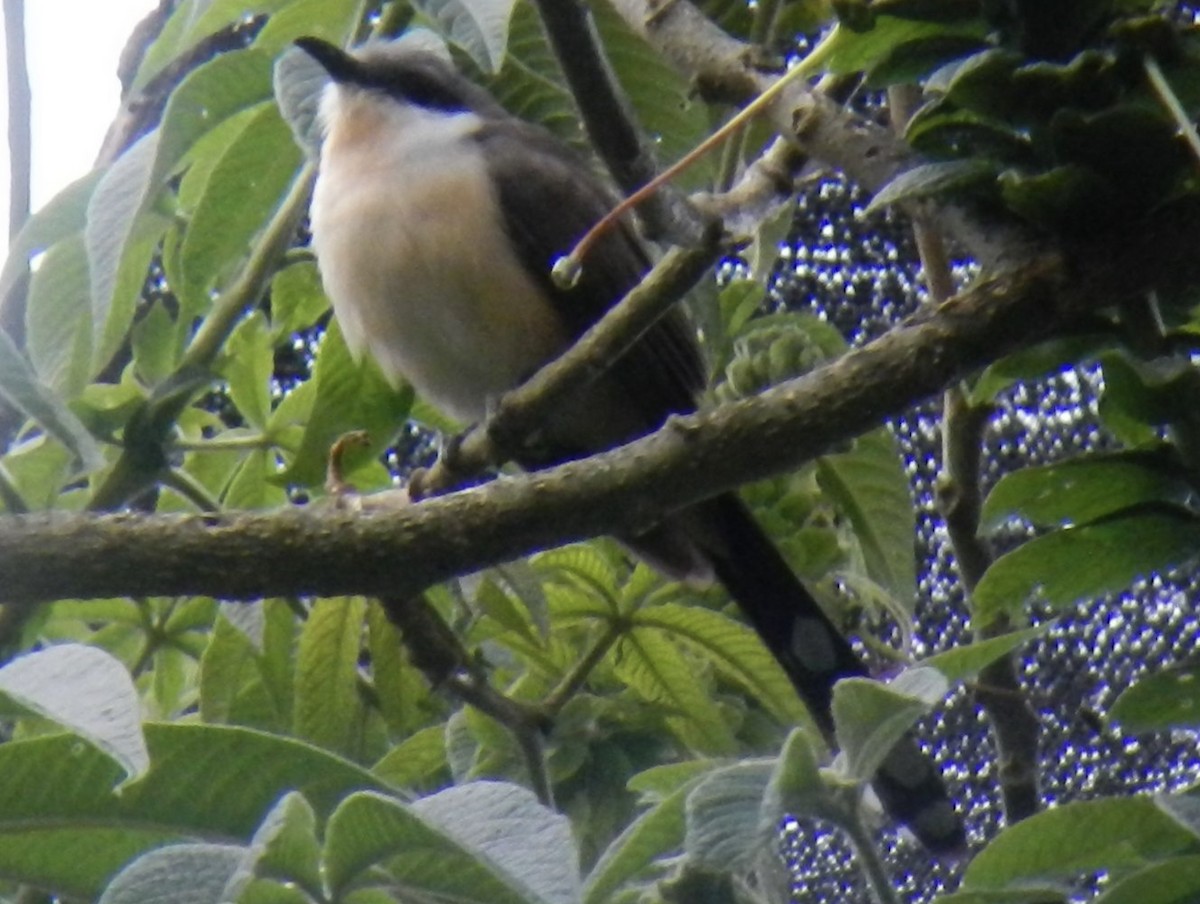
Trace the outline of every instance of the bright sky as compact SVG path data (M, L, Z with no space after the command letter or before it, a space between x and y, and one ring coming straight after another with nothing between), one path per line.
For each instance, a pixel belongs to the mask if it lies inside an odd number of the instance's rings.
M120 86L115 73L125 42L137 22L158 5L155 0L25 0L27 41L32 94L33 142L32 190L34 211L47 202L58 190L90 169L108 126L118 110ZM9 161L7 141L7 88L4 82L4 67L0 67L0 156L0 249L7 247L7 220L9 189Z

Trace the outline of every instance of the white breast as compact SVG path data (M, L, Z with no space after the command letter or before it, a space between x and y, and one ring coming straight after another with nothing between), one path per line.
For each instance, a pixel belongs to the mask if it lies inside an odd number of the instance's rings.
M448 414L465 422L482 420L490 403L564 348L567 338L544 296L507 247L496 202L478 146L470 137L481 123L474 114L443 114L401 105L369 92L331 86L321 101L326 135L312 206L313 244L328 294L348 344L355 353L370 352L393 383L408 379L419 393Z

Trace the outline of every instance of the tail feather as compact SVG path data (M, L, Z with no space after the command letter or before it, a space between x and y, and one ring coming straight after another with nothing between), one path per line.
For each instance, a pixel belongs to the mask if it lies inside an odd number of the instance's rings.
M832 740L833 724L831 705L833 685L843 677L868 675L865 664L824 613L739 498L730 493L701 504L688 514L701 517L700 542L714 573L736 601L769 650L781 664L821 730ZM876 774L872 786L887 812L908 826L930 850L949 853L965 848L964 829L948 798L940 773L910 733L898 742Z

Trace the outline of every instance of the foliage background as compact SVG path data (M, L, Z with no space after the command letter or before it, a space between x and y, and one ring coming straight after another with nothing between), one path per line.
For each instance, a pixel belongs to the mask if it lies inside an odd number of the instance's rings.
M476 705L428 690L419 644L404 650L380 608L359 598L272 599L255 608L202 597L119 598L4 607L6 640L13 652L47 647L0 670L10 736L0 748L0 867L14 899L52 893L108 901L176 900L184 887L198 900L382 900L385 893L487 901L786 898L788 881L761 856L783 811L799 814L789 833L800 892L836 899L897 894L923 899L958 881L959 866L934 864L888 830L867 845L852 789L820 777L787 682L714 592L703 597L633 569L603 540L494 569L431 590L427 610L456 632L429 647L451 658L447 687ZM327 448L346 429L371 426L374 445L348 460L350 478L364 490L391 484L378 453L410 415L436 424L434 414L351 361L325 314L312 262L292 249L303 200L304 74L275 75L289 120L281 119L271 89L273 60L298 33L346 38L362 10L350 4L278 0L244 19L245 3L186 3L171 17L129 83L147 96L171 64L213 38L226 49L163 96L163 130L128 129L129 149L63 195L23 233L0 281L11 292L30 253L46 252L30 286L23 340L0 348L0 385L16 413L0 479L6 512L134 507L160 512L268 509L287 502L289 488L319 494ZM1073 569L1045 543L989 572L993 585L1049 588L1031 614L1060 619L1030 643L1019 670L1044 732L1041 771L1047 800L1096 800L1047 812L997 835L996 774L975 705L963 690L926 725L960 797L978 850L958 900L1058 901L1099 884L1107 901L1195 896L1196 796L1129 797L1130 791L1186 791L1195 781L1194 715L1170 709L1195 675L1186 668L1125 698L1121 727L1107 720L1113 697L1159 662L1185 662L1195 643L1191 442L1190 294L1150 303L1162 330L1146 339L1144 309L1098 313L1079 334L995 366L966 387L981 408L996 402L985 490L1012 468L1122 447L1139 453L1095 460L1099 473L1031 471L983 510L1002 550L1034 536L1072 543ZM1179 10L1141 2L1068 4L1079 15L1048 24L1027 4L839 3L833 71L868 69L878 85L929 75L934 62L970 60L925 109L910 137L942 165L886 187L892 202L967 196L1071 239L1153 217L1195 191L1194 165L1171 129L1173 121L1128 72L1130 59L1161 58L1189 110L1195 50ZM847 623L904 638L913 600L905 471L918 490L925 653L968 643L967 612L1024 618L1027 592L966 596L934 506L938 416L928 407L894 422L906 451L903 471L884 433L868 435L750 493L805 575ZM864 211L865 199L834 178L802 193L789 250L769 300L819 311L860 344L918 305L916 257L900 216ZM789 228L790 209L758 232L744 269L694 300L728 399L804 371L838 352L840 343L820 321L791 314L746 321L760 294L737 277L770 272L774 237ZM579 141L575 119L537 29L533 5L518 3L506 34L486 12L507 4L413 4L479 66L508 106ZM598 3L601 33L636 105L671 158L706 135L718 110L694 101L687 83ZM777 37L834 19L822 3L775 4ZM1006 81L1020 71L1072 114L1045 124ZM723 26L748 37L757 25L742 4L708 5ZM1068 61L1024 72L1018 56L1044 40ZM575 834L518 785L551 786ZM1085 488L1049 513L1038 503L1075 485ZM543 752L534 717L549 715L555 726ZM858 838L857 863L830 820ZM1103 596L1144 574L1135 596ZM721 166L710 159L690 177L699 185ZM953 677L971 677L989 656L977 655ZM64 723L92 744L57 734ZM415 10L392 3L401 25ZM500 837L541 840L506 848ZM1124 493L1105 495L1119 471Z

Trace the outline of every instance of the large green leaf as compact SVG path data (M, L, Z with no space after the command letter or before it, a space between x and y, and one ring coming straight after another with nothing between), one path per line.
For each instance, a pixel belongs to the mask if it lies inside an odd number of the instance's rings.
M685 805L689 794L701 777L693 775L687 780L627 826L608 846L601 855L585 880L582 899L584 904L607 904L623 885L634 880L660 859L682 848L686 830Z
M231 839L249 839L277 800L292 789L302 792L322 819L330 813L337 802L355 789L384 789L370 773L342 759L297 741L240 728L179 724L147 724L144 729L153 768L146 776L116 793L123 769L108 757L68 734L0 744L0 875L62 894L92 899L122 866L147 849L187 839L226 843Z
M75 235L54 245L42 258L31 280L26 313L26 346L29 357L41 380L69 400L80 394L90 375L92 333L86 248L81 235Z
M817 473L820 486L849 518L864 559L868 576L890 592L907 612L915 605L916 569L914 545L915 518L910 486L894 439L888 430L882 429L858 437L851 451L823 456L817 460Z
M1180 566L1193 559L1200 548L1200 520L1187 510L1162 507L1079 527L1060 530L1029 541L1017 549L998 558L985 573L976 588L973 600L977 619L984 626L1003 613L1017 614L1025 604L1037 598L1055 607L1064 607L1077 601L1124 589L1136 578Z
M63 644L45 648L17 658L0 669L0 691L30 710L53 720L89 741L119 764L131 780L143 776L150 766L149 756L141 730L140 699L129 672L121 662L102 650L79 644Z
M969 864L963 879L963 890L1010 887L1053 879L1068 879L1099 870L1111 873L1140 868L1174 855L1200 853L1200 840L1147 797L1107 799L1069 803L1037 814L1005 829Z
M123 342L144 284L150 259L168 224L167 220L150 207L160 185L156 181L156 163L162 133L161 128L144 135L107 169L89 200L84 236L87 247L93 334L93 368L102 367Z
M619 676L643 698L658 705L666 712L668 723L684 741L695 749L707 753L726 754L734 752L735 744L730 727L709 691L697 677L694 664L688 661L672 638L659 629L640 625L623 634L616 649L616 669Z
M1113 884L1093 900L1093 904L1186 904L1200 900L1200 855L1173 858L1144 868Z
M13 342L7 332L0 330L0 395L19 411L38 424L75 456L84 471L91 471L101 466L103 458L98 445L80 420L67 408L62 399L39 379L22 353Z
M11 237L3 270L0 274L0 298L6 298L18 280L26 273L29 259L59 242L81 232L84 228L90 198L103 175L103 171L93 171L69 185L29 218L16 236Z
M1200 728L1200 667L1192 665L1165 669L1151 674L1124 690L1113 704L1109 714L1125 731L1137 733L1175 728Z
M313 606L301 632L296 671L295 729L297 735L329 749L348 755L357 754L361 748L365 706L358 688L358 664L362 644L367 602L360 597L318 599Z
M722 674L755 697L783 725L807 722L809 718L789 679L752 629L721 613L694 606L669 603L639 610L634 616L636 624L660 630L687 642L689 646L709 659Z
M247 854L246 848L234 845L201 843L172 845L151 851L130 863L112 881L99 899L99 904L218 904L229 899L228 893Z
M577 859L567 819L539 805L528 790L515 785L481 781L457 787L409 805L378 794L364 793L351 796L330 819L326 834L325 863L327 880L336 895L364 878L371 868L385 867L387 885L412 898L495 904L573 904L580 899Z
M1023 518L1037 527L1059 527L1067 524L1082 525L1143 503L1184 503L1191 493L1190 483L1168 457L1141 453L1121 453L1112 455L1076 459L1057 464L1026 468L1005 475L988 495L980 517L980 530L993 531L1010 518Z
M499 70L507 50L509 22L515 0L414 0L414 6L437 24L440 31L447 39L467 52L475 63L485 72L494 73Z
M763 802L772 777L775 764L773 760L759 759L739 763L711 772L693 788L687 797L685 850L688 857L722 872L747 867L761 851L776 827L773 822L763 819Z
M354 450L346 456L345 471L359 480L364 477L387 484L391 480L375 460L405 421L412 399L411 388L392 389L371 360L355 361L346 346L337 323L332 321L324 336L317 354L311 383L315 383L317 395L306 424L301 444L286 472L278 477L280 482L316 487L323 483L329 449L338 438L351 431L366 430L370 437L370 447ZM276 418L285 416L286 410L281 407L276 413ZM355 465L361 470L354 475Z
M846 759L845 776L854 782L866 782L874 775L896 743L910 731L915 723L946 695L949 684L941 673L929 668L908 669L889 684L866 678L854 677L843 679L834 685L832 707L839 746Z
M225 151L210 172L199 201L189 221L181 249L180 269L185 283L176 289L187 296L187 309L197 311L205 309L200 298L248 252L251 240L272 216L279 201L294 177L302 156L274 103L264 102Z

